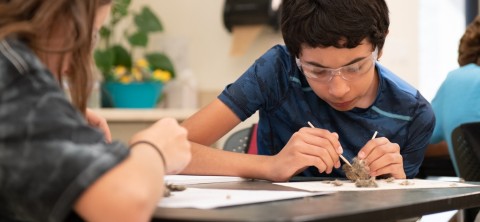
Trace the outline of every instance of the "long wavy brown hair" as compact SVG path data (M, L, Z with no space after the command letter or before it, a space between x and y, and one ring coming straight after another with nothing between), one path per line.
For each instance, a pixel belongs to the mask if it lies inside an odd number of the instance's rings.
M53 53L59 55L62 62L66 54L70 53L72 57L69 62L68 66L70 71L66 79L68 83L72 102L82 113L85 113L87 101L91 91L94 78L93 69L94 65L92 57L93 28L96 12L99 7L108 4L113 0L0 0L0 39L7 37L12 36L26 43L30 47L39 55L51 54ZM50 38L57 29L61 27L63 31L68 28L61 40L65 43L59 48L53 48L46 47L46 43L52 41ZM61 70L64 64L59 64L52 72L56 72L59 83L63 82ZM48 62L48 56L38 56L46 65Z
M458 60L459 65L462 66L473 63L480 65L480 56L479 58L480 52L480 16L477 16L468 26L465 32L460 41L458 52L459 53Z

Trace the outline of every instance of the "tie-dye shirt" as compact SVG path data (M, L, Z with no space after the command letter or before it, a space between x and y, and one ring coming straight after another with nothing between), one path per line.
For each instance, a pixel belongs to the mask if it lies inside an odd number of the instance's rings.
M430 105L417 90L378 63L375 65L379 78L379 87L376 99L372 105L366 109L358 108L343 112L335 110L314 93L303 75L296 65L295 60L288 52L285 46L275 46L258 59L239 79L226 87L219 97L242 121L259 111L259 118L257 140L258 152L262 155L276 155L286 145L292 135L303 127L308 127L307 122L310 121L314 126L338 133L340 142L344 150L343 156L351 161L377 130L377 137L386 137L392 142L399 144L404 163L404 169L407 177L412 178L417 174L435 124L435 118ZM316 168L310 167L302 173L307 176L346 177L342 169L334 169L332 174L320 174Z
M54 77L27 46L18 41L10 40L0 40L0 217L2 221L40 221L44 222L63 221L78 218L72 212L73 205L82 192L104 173L118 164L128 156L129 152L127 147L119 143L106 144L100 131L88 126L81 114L70 104Z

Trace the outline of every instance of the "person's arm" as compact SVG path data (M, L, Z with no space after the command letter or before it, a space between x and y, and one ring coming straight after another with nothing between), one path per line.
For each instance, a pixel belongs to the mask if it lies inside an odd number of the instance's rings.
M198 143L210 146L241 122L239 118L224 103L218 99L216 99L205 107L180 124L187 129L189 133L189 140Z
M164 169L162 161L154 149L146 144L139 144L131 150L130 156L121 163L102 176L85 191L77 201L74 207L75 211L86 221L148 221L152 214L156 205L162 196L164 187L163 182Z
M267 178L269 173L267 162L269 158L268 156L247 155L238 153L230 152L208 147L241 122L238 117L224 104L217 99L210 104L183 122L182 125L189 131L189 140L192 141L192 160L181 174L219 175L225 175L240 176L250 178Z
M328 174L334 166L338 168L340 164L335 150L340 147L338 140L338 135L321 129L312 129L308 127L303 128L294 134L282 151L275 156L254 155L237 153L225 151L208 147L241 121L224 103L217 99L206 107L182 123L182 124L189 132L189 140L192 141L192 160L181 174L221 175L240 176L240 177L264 179L274 181L286 181L294 175L304 170L309 166L316 166L321 172L326 171Z
M449 154L447 142L444 140L438 143L428 145L427 148L425 155L425 157L449 157Z
M180 127L175 120L169 118L165 118L152 125L151 127L134 135L130 142L135 145L131 148L130 156L124 161L107 172L96 181L80 196L75 205L75 210L87 221L148 221L152 214L158 201L163 197L164 188L163 181L163 176L165 172L170 173L176 173L182 170L186 165L190 159L190 145L186 139L188 134L185 129Z

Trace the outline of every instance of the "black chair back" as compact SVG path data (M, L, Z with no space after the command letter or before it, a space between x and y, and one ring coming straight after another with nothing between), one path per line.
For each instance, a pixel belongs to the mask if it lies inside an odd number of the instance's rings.
M452 133L452 146L455 158L458 168L460 174L459 176L467 181L480 181L480 122L476 122L474 123L470 123L462 124L454 129Z
M253 130L249 127L250 128L245 128L235 132L228 137L223 147L223 151L224 150L241 153L247 153L248 151L251 135L251 131Z
M458 168L460 174L459 176L467 181L480 181L480 122L475 122L473 123L468 123L462 124L454 129L452 133L452 146L455 158ZM469 222L478 221L474 218L480 218L479 213L480 208L475 208L463 209L462 221Z

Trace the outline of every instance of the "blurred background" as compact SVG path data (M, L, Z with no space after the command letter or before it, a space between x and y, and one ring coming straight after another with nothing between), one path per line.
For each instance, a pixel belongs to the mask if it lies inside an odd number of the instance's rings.
M196 82L199 99L198 105L202 106L213 98L229 83L235 81L257 58L274 45L283 43L280 32L268 27L262 30L243 55L234 57L229 54L233 39L232 35L225 27L223 21L224 0L132 0L132 8L148 5L160 18L165 29L163 33L152 37L150 47L163 50L171 57L178 72L185 68L190 69ZM427 99L431 100L438 87L448 72L459 66L456 62L458 42L465 29L467 22L467 12L476 14L478 10L478 0L386 0L390 10L391 25L384 49L384 54L380 62L388 67L398 75L420 90Z
M269 25L259 29L252 29L252 39L237 56L232 56L232 47L238 45L237 36L228 30L224 23L224 11L227 0L132 0L130 9L138 12L147 5L159 18L163 26L163 32L151 34L147 50L163 52L169 56L175 68L176 77L166 85L165 94L158 106L163 109L158 109L136 113L131 111L100 110L100 114L106 117L113 129L115 138L125 140L131 132L146 126L153 121L164 116L175 116L180 122L217 97L226 85L234 81L259 57L274 45L283 43L280 31ZM390 10L390 31L385 43L384 52L380 62L409 83L419 89L426 99L430 101L449 71L457 68L457 53L459 40L467 25L478 12L478 0L386 0ZM236 128L247 127L259 119L255 116ZM133 24L127 21L118 25L127 27ZM279 0L272 0L270 4L278 6ZM143 125L135 124L139 122L148 123Z

